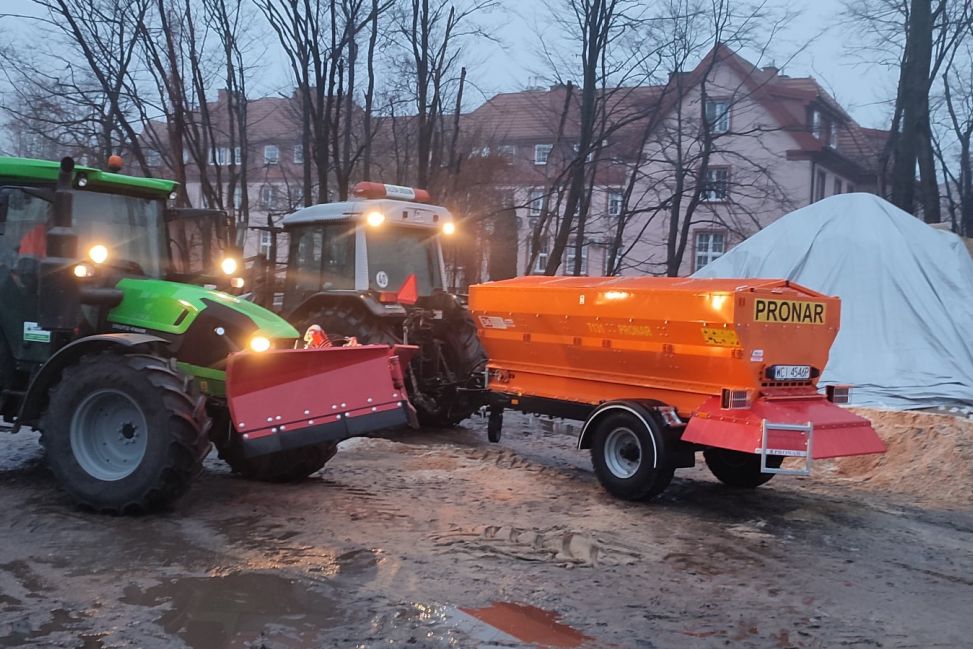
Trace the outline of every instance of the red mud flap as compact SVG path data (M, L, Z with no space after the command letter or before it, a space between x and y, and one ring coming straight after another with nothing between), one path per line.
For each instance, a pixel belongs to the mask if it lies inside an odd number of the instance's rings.
M364 435L381 429L404 425L417 426L416 416L406 394L402 370L418 348L412 346L367 345L363 346L299 350L281 350L262 353L240 352L229 357L226 375L227 398L231 419L236 430L242 437L246 456L256 456Z
M820 395L810 395L806 398L794 398L775 400L759 399L748 409L721 409L721 397L714 397L706 401L692 416L682 436L682 440L702 445L759 454L804 457L810 449L810 459L823 459L844 456L881 453L887 450L869 421L833 404ZM764 442L765 426L767 437Z

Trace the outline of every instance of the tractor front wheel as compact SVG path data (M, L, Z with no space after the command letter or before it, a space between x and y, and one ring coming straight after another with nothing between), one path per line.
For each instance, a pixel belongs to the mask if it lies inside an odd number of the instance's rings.
M706 464L715 477L727 486L735 488L755 488L771 480L775 474L769 473L762 473L760 469L760 456L755 454L718 448L708 448L703 453ZM784 457L777 456L768 456L767 465L771 468L780 468Z
M289 449L266 455L254 457L246 457L234 431L230 431L230 440L225 444L217 445L219 457L229 464L232 471L247 479L268 482L297 482L322 469L325 465L337 453L337 443L327 442L312 446L294 449Z
M49 466L65 491L83 506L106 513L125 514L155 510L165 507L187 491L191 482L202 469L202 460L211 448L207 436L209 422L203 398L196 393L189 378L179 373L163 358L143 354L123 355L107 352L80 359L80 363L64 370L60 381L49 394L49 405L38 426Z

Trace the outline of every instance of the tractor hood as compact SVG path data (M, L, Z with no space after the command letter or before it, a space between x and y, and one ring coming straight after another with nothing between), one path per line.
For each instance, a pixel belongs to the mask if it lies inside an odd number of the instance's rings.
M193 285L153 279L124 278L117 285L124 295L121 302L109 312L108 319L115 330L142 331L153 331L178 336L189 333L191 328L202 320L214 327L224 327L228 335L234 333L247 336L259 334L271 339L296 339L300 335L288 322L265 308L222 292Z

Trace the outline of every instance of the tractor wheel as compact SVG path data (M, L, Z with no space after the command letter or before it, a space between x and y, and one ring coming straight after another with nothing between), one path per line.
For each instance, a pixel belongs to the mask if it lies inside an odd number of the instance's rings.
M297 327L302 337L308 326L315 324L319 325L333 342L338 342L347 337L355 337L360 344L380 344L391 345L401 341L400 337L395 334L389 323L369 315L362 310L344 304L340 304L316 310L310 313Z
M64 490L83 506L106 513L125 514L155 510L165 507L187 491L191 482L202 469L202 461L211 446L207 436L210 421L205 411L205 400L196 391L191 379L179 373L164 358L142 354L124 355L105 352L80 359L80 363L64 369L60 382L50 391L48 407L38 425L48 464Z
M337 453L337 443L331 442L295 449L289 449L266 455L248 458L244 455L242 446L238 443L236 433L231 433L231 438L228 444L218 446L219 457L228 463L232 471L247 479L268 482L296 482L304 479L323 468L326 463Z
M765 473L760 472L760 456L755 454L718 448L708 448L703 453L706 464L715 477L726 485L735 488L755 488L771 480L775 474ZM777 456L768 456L767 465L771 468L780 468L784 457Z
M483 387L483 373L487 363L487 356L481 344L471 314L464 309L459 319L446 330L444 337L446 358L453 375L457 378L461 387L470 388ZM438 401L437 406L434 410L425 412L417 407L417 413L421 421L430 425L447 427L456 425L474 413L481 405L467 395L457 391L453 388L447 388L447 392Z
M651 499L664 491L673 478L674 470L666 460L665 442L657 426L650 419L647 426L640 418L626 412L608 414L596 425L591 452L592 462L598 480L609 493L623 500L638 501Z

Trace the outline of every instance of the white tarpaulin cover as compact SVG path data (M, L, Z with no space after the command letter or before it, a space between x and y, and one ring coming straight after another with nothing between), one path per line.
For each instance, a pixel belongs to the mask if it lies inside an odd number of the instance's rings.
M916 408L960 402L973 404L973 260L959 237L933 228L875 195L859 193L833 196L786 215L696 273L694 277L785 278L842 300L840 329L821 383L846 383L854 385L853 404L901 408Z

